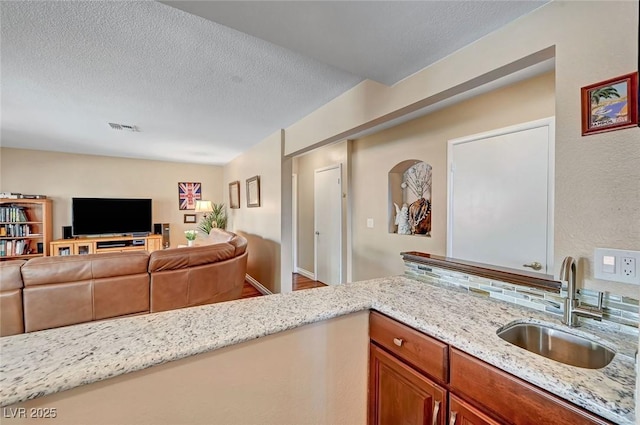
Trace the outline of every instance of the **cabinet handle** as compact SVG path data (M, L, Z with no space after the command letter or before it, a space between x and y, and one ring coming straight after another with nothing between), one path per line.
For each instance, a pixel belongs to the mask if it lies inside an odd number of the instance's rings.
M404 342L403 339L398 338L394 338L393 341L396 346L400 347L402 346Z
M449 425L455 425L457 416L457 412L453 411L451 411L451 413Z
M434 405L432 417L432 425L437 425L437 419L439 411L440 405L440 401L436 401Z

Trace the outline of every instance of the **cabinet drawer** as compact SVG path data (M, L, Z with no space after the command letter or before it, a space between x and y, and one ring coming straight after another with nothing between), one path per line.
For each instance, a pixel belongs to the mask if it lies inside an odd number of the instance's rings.
M441 382L447 382L448 374L447 370L448 360L448 346L440 341L425 335L407 326L376 312L370 312L370 338L374 341L400 357L404 360Z
M453 392L465 395L505 419L510 423L521 425L563 425L610 424L610 423L536 387L460 351L452 348L451 352L450 375L450 387Z
M501 423L465 402L454 395L450 393L450 406L449 408L450 412L449 416L450 418L449 424L456 425L502 425Z

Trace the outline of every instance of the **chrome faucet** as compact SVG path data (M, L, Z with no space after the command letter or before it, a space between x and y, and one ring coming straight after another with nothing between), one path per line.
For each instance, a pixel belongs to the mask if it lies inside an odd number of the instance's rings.
M597 307L592 307L582 306L577 298L576 277L576 263L573 257L566 257L562 264L560 274L560 279L567 282L567 296L564 302L564 312L563 323L569 326L574 327L579 326L578 317L590 318L601 321L603 316L603 293L598 291L598 303Z

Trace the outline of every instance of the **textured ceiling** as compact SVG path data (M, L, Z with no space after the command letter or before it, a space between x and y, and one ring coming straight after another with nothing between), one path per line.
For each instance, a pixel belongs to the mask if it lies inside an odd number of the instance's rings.
M388 85L392 85L429 65L546 3L538 0L484 1L472 0L434 1L180 1L161 2L301 53L354 74Z
M206 19L154 1L1 1L0 10L1 146L9 147L214 164L224 164L280 128L287 127L366 78L392 83L405 77L514 18L540 6L541 2L326 2L230 2L199 2L200 6L220 8L218 12L199 11ZM141 131L136 133L112 130L108 122L135 125ZM188 1L178 5L180 9L195 6ZM425 28L436 29L431 35Z

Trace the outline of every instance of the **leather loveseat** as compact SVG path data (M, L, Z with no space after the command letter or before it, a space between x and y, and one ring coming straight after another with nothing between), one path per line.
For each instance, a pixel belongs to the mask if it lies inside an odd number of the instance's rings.
M11 261L0 263L0 318L2 322L0 336L29 332L87 322L194 306L237 299L241 297L247 265L246 239L233 233L215 229L202 246L166 249L149 253L145 251L35 258L28 261Z

